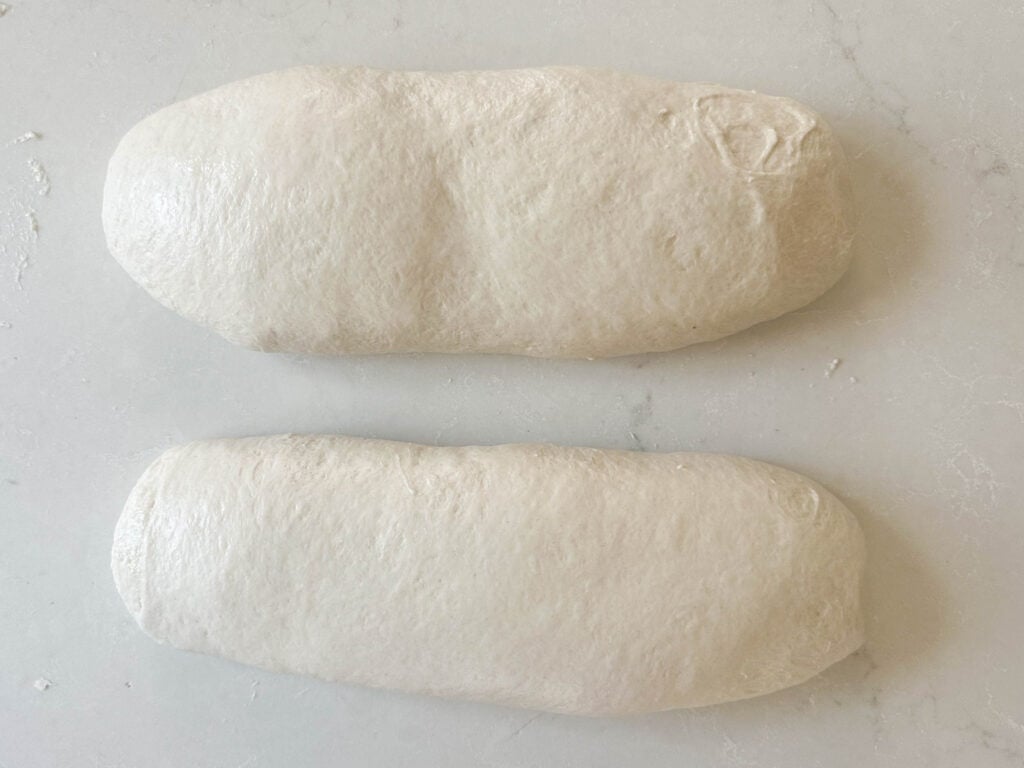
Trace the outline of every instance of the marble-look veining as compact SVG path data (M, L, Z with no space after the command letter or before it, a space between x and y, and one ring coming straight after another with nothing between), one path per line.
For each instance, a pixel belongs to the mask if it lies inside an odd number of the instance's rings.
M1020 74L1024 13L1016 0L946 3L825 0L659 3L426 3L325 0L95 0L91 2L11 0L0 17L0 646L0 766L431 766L736 766L992 768L1024 765L1024 212L1024 81ZM496 357L293 358L240 350L162 310L106 255L98 214L105 164L119 137L140 117L179 98L248 74L310 62L446 69L574 63L739 86L799 98L826 115L850 155L859 222L853 267L836 288L808 307L730 338L677 352L606 361L562 362ZM540 440L651 451L694 450L736 453L779 463L815 477L841 497L860 518L868 542L867 641L863 649L805 684L771 696L712 708L614 720L586 720L357 689L273 674L161 647L141 635L119 602L107 566L113 521L138 472L164 447L193 438L287 431L332 431L445 444Z

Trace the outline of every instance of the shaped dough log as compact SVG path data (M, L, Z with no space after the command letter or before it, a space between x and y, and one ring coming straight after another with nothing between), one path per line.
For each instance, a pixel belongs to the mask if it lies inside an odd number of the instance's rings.
M597 357L663 350L715 339L805 305L830 287L847 267L850 239L845 161L837 141L821 118L794 101L704 84L684 84L576 68L446 73L403 72L306 67L236 82L161 110L129 131L110 160L102 216L110 250L131 276L163 304L235 342L264 350L322 353L435 352L499 352L545 356Z
M218 655L268 669L303 673L337 681L586 715L639 712L704 705L759 695L801 682L852 652L863 642L859 587L865 552L856 519L829 492L798 474L755 461L719 455L637 453L539 445L445 448L341 437L279 436L193 443L167 451L139 479L116 529L112 559L115 581L127 606L147 634L177 647Z

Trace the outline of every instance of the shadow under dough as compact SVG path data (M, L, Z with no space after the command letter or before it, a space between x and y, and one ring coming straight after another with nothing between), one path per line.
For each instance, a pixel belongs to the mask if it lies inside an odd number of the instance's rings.
M948 633L949 598L943 583L905 535L884 518L862 508L858 503L843 499L859 521L864 532L867 546L867 565L863 588L866 642L861 649L822 674L828 690L838 697L858 696L870 689L886 688L934 655Z

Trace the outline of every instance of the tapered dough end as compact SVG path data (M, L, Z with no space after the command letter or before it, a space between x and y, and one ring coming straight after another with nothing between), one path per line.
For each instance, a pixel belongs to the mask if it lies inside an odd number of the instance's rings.
M160 472L183 450L180 446L169 449L149 466L133 487L115 527L111 555L111 567L114 583L125 605L141 628L153 636L147 628L145 620L146 555L148 547L148 529L152 512L156 504Z
M111 568L115 585L125 605L136 621L140 621L142 608L142 588L143 574L142 553L144 542L144 516L140 507L135 505L129 500L116 525L111 555ZM132 499L137 495L133 493Z

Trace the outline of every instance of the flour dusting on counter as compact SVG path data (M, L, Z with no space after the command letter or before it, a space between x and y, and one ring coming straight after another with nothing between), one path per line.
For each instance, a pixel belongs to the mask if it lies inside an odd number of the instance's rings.
M18 259L15 268L15 280L18 290L24 290L23 280L26 271L31 264L30 256L24 251L19 251Z
M37 185L37 191L39 195L44 196L48 195L51 189L51 185L49 177L45 169L39 160L33 157L26 161L29 168Z
M14 271L15 284L18 290L24 290L23 282L27 271L31 266L33 258L37 254L40 229L40 223L35 209L28 206L21 200L15 200L10 210L0 212L0 256L4 261L9 254Z
M29 131L22 134L9 142L8 141L8 146L26 143L27 141L39 140L42 138L40 134L34 131Z
M41 227L34 200L39 197L45 197L50 194L52 185L48 172L38 158L30 155L17 158L16 150L11 150L13 163L25 163L30 174L12 190L15 194L7 206L0 208L0 260L10 265L14 273L15 284L18 290L24 290L23 281L37 253ZM28 130L1 145L0 149L17 147L44 138L40 131Z

